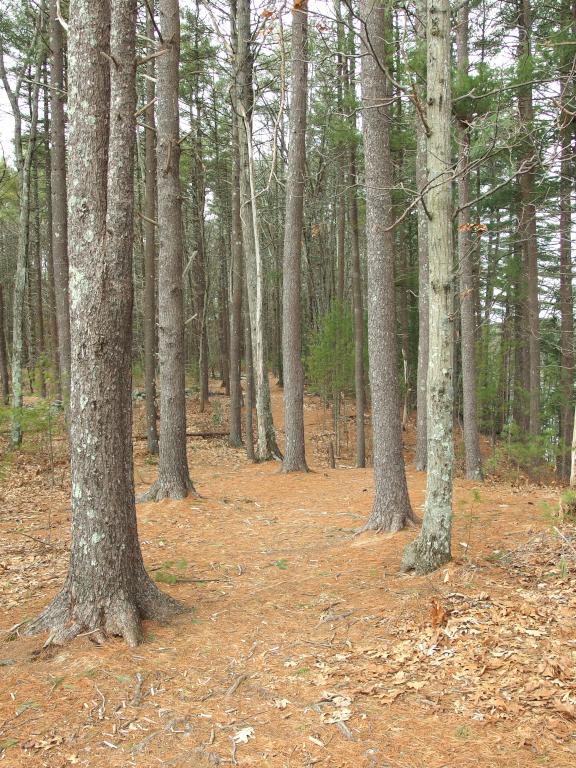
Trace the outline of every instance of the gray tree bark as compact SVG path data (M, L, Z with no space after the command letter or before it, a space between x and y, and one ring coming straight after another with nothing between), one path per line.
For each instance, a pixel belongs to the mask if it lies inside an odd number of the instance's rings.
M538 286L538 247L535 198L535 165L538 157L532 134L534 130L534 115L532 86L529 82L518 91L518 106L520 122L524 132L522 159L526 169L521 173L519 178L520 202L519 233L522 239L522 244L526 266L526 306L528 338L528 431L531 436L538 436L540 428L540 360L539 299ZM518 0L518 32L519 38L518 55L523 59L531 56L532 19L531 4L530 0Z
M429 229L429 313L430 331L428 385L428 470L424 520L419 537L405 548L402 561L402 570L414 570L419 573L431 572L451 559L452 487L453 457L453 296L451 162L451 76L450 43L450 0L438 0L429 4L427 13L427 119L430 133L427 146L429 180L431 185L427 199L430 216Z
M458 206L461 210L458 216L458 262L460 278L461 353L462 365L463 413L466 474L467 479L482 480L482 468L477 417L476 333L475 325L473 265L472 260L474 249L471 229L470 188L470 127L467 116L458 118L457 125L458 157ZM460 76L467 76L469 68L468 37L469 21L469 3L464 1L459 7L457 25L457 65Z
M292 26L291 79L291 92L289 122L289 135L283 267L283 310L282 337L285 425L286 441L282 472L308 471L305 454L304 411L304 375L301 357L301 252L305 182L306 122L308 75L307 48L308 13L306 0L293 9Z
M151 455L157 455L159 451L156 399L156 364L157 344L156 321L156 178L157 170L156 161L155 108L154 104L155 96L155 58L148 61L145 94L147 107L146 111L145 146L145 182L143 227L144 239L144 285L143 308L144 362L146 404L146 429L148 450ZM147 9L146 34L149 41L148 48L148 55L153 54L155 32L153 15L155 4L153 0Z
M5 68L4 52L0 47L0 77L10 104L14 120L14 143L20 190L20 204L18 238L12 308L13 321L12 338L12 418L11 443L13 447L20 446L22 439L21 414L23 403L23 363L25 299L30 246L30 198L32 161L37 132L39 90L41 63L44 55L39 37L41 19L39 15L37 25L37 31L31 52L35 54L36 63L34 73L34 83L31 90L30 103L30 123L28 141L25 146L22 139L22 116L19 104L20 90L24 73L24 65L17 77L17 82L14 88L10 84Z
M59 354L60 379L64 401L68 404L69 394L70 360L69 274L67 232L67 190L64 105L65 101L63 29L57 18L57 0L50 0L50 117L51 194L52 214L52 249L54 268L54 285Z
M232 120L232 173L231 184L232 188L231 197L231 239L230 304L230 362L229 366L230 388L229 441L231 446L239 448L242 444L241 409L242 399L241 376L242 303L243 285L243 253L240 211L240 182L238 132L238 125L237 120ZM236 111L235 102L232 110Z
M183 243L179 170L180 159L178 98L179 84L180 21L178 0L159 0L160 32L165 53L157 58L157 176L159 251L159 283L158 287L160 410L159 474L156 482L141 500L181 499L195 492L190 478L186 450L186 422L183 291L182 279L183 263Z
M417 471L425 471L427 464L427 385L429 345L428 268L428 220L424 201L419 204L417 212L418 230L418 352L417 379L417 415L415 464ZM419 114L415 116L416 124L416 182L418 193L422 195L427 183L427 143L426 128ZM416 7L417 19L416 23L417 43L419 47L426 48L426 28L427 0L418 0Z
M366 209L368 288L368 344L372 415L375 497L371 515L365 527L372 530L398 531L415 518L409 500L403 455L396 333L393 237L391 227L391 208L392 164L389 141L389 90L383 67L392 37L390 4L379 0L362 0L359 7L362 20L362 93L366 180Z
M237 91L236 97L240 154L241 220L247 280L247 297L251 331L256 399L257 426L258 434L255 454L258 461L264 461L274 458L281 459L282 455L277 445L271 407L268 375L265 356L264 323L263 267L259 238L259 231L252 152L252 108L253 104L250 0L237 0L237 41L235 78Z
M561 327L560 349L561 353L560 386L561 393L559 435L561 443L557 464L557 475L563 481L569 481L571 471L570 448L574 426L574 399L573 395L574 375L574 319L572 252L572 194L574 177L572 147L572 117L570 104L574 97L573 69L573 57L572 52L565 57L561 71L561 110L559 118L561 154L560 183L560 305ZM562 0L562 25L576 27L576 6L572 14L572 0Z
M97 642L109 635L120 635L132 646L141 641L141 618L164 618L181 609L178 603L159 591L146 572L138 540L133 481L131 384L131 345L134 152L136 95L135 90L135 46L136 0L112 0L111 18L109 3L94 3L89 0L71 0L69 38L69 102L70 106L69 179L70 308L72 347L70 426L72 495L72 539L69 572L63 589L43 613L27 628L30 634L49 630L49 643L61 644L84 632Z
M356 413L355 423L356 431L356 467L364 468L366 461L364 416L365 408L364 360L364 310L360 253L358 211L356 153L355 136L351 135L348 148L348 165L347 172L344 176L348 183L348 203L351 250L351 278L354 330L355 353L354 358L355 401ZM344 65L348 97L352 102L356 85L354 57L356 53L353 17L350 11L349 22L352 29L350 36L349 51L351 55L348 66ZM356 133L356 112L352 110L349 127L352 134Z
M5 314L3 292L3 287L0 283L0 380L2 396L2 402L7 406L9 402L9 384L8 357L6 344L5 323Z

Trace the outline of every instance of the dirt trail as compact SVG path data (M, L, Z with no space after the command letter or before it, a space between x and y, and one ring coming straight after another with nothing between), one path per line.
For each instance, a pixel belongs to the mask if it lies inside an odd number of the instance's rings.
M555 570L544 592L528 570L505 570L494 551L512 549L550 527L541 505L554 505L553 490L532 491L529 497L507 486L486 484L476 499L470 482L456 482L455 562L430 578L399 575L401 548L416 534L412 529L393 536L353 533L370 511L373 484L370 469L327 469L314 455L313 435L324 427L321 405L309 400L305 412L312 474L288 476L278 474L278 463L252 465L222 441L192 440L189 453L193 479L203 498L138 506L140 535L147 566L166 589L194 610L166 626L148 624L145 644L131 650L115 639L99 649L83 637L66 648L35 654L41 642L27 639L0 643L0 766L191 766L232 764L276 768L311 766L398 768L570 766L576 758L576 724L571 711L576 654L573 607ZM63 580L67 554L6 532L18 529L37 538L45 537L46 515L51 512L52 542L63 547L69 538L66 488L52 490L46 472L29 470L33 458L27 456L2 491L0 555L1 631L35 614ZM136 479L140 490L155 477L155 468L145 461L144 446L136 447ZM408 478L413 506L421 512L426 478L409 467ZM221 419L225 404L203 417L191 410L190 424L202 427ZM281 392L272 388L276 423L282 424ZM536 671L543 657L559 661L553 672ZM543 679L541 689L529 681Z

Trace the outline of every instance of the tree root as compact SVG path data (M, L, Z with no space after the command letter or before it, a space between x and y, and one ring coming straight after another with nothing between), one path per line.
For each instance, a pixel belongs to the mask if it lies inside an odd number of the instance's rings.
M110 636L121 636L130 647L136 647L143 639L141 620L146 619L155 619L159 621L165 621L172 616L186 612L187 608L173 598L160 591L146 574L139 586L134 590L135 594L129 595L120 590L109 596L96 596L80 601L75 600L69 582L39 616L26 627L24 633L27 637L46 632L50 633L43 647L55 645L61 646L80 636L87 636L94 642L101 644Z
M165 499L180 500L190 496L194 498L202 498L195 489L192 482L189 478L184 485L180 480L163 481L158 478L147 491L137 497L136 501L140 503L161 501Z
M372 512L366 524L359 529L355 534L358 535L364 532L369 531L380 533L396 533L408 527L418 527L422 522L418 516L409 508L402 517L395 513L393 516L383 515L375 511Z

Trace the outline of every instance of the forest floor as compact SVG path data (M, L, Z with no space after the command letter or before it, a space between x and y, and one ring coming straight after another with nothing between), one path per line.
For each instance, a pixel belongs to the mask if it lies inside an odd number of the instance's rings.
M416 534L415 528L394 535L354 534L370 512L373 484L371 469L356 470L344 459L327 469L326 443L330 422L319 400L307 398L306 413L311 474L284 476L274 462L254 466L222 439L190 439L190 470L202 498L138 506L140 537L147 567L162 587L192 609L166 626L147 623L144 644L133 650L114 638L100 648L83 636L64 648L42 649L42 638L24 638L11 628L40 611L64 580L69 539L69 474L63 439L57 442L52 462L46 444L14 456L0 486L0 765L121 767L238 765L277 768L435 768L567 766L576 765L576 529L555 519L559 489L487 481L481 486L457 478L455 486L454 562L428 578L398 574L402 549ZM199 415L195 399L190 399L189 430L225 430L227 399L215 395L208 413ZM411 468L412 431L406 431L409 488L414 508L422 513L426 476ZM146 459L144 441L136 441L136 481L140 492L155 478L155 466ZM282 424L281 391L272 389L277 424ZM137 405L135 433L143 435L142 407Z

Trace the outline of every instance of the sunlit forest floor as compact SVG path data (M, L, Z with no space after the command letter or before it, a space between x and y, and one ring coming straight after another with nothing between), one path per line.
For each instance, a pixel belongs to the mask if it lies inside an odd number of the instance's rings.
M83 636L68 647L42 650L42 639L25 639L13 627L41 610L65 578L69 537L68 469L63 440L55 440L53 460L45 443L10 460L0 486L0 764L11 766L204 766L422 768L573 766L576 762L576 529L556 519L558 489L488 481L481 487L457 478L455 489L454 562L429 578L398 574L402 547L415 536L414 528L393 536L355 533L370 511L373 484L371 469L353 470L351 455L340 457L334 470L328 468L326 445L331 422L317 398L306 399L310 475L278 475L279 464L249 465L242 451L228 448L224 439L189 439L189 460L200 499L138 505L140 538L149 573L193 611L164 626L147 623L145 644L132 650L116 639L99 648ZM189 431L222 431L226 429L227 399L217 394L205 414L199 414L196 398L189 398ZM151 484L157 469L146 459L145 442L135 441L137 490ZM412 505L422 514L426 477L407 464ZM272 388L277 424L282 424L281 390ZM135 434L144 435L142 403L136 402ZM409 461L414 437L410 428L405 434Z

